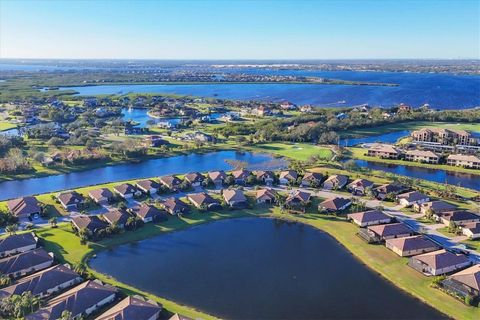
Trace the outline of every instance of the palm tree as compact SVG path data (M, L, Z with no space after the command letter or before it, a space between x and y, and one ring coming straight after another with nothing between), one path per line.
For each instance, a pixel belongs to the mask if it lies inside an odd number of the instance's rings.
M7 226L6 226L5 230L7 230L5 231L11 235L15 234L18 230L18 224L11 224Z
M66 310L64 310L61 314L61 318L60 316L59 320L71 320L73 319L72 314L70 311Z
M134 230L136 230L136 222L137 222L135 217L133 216L132 216L128 218L126 224L128 227Z
M58 223L57 217L53 217L48 220L50 221L48 221L52 228L58 227L57 226L57 221Z

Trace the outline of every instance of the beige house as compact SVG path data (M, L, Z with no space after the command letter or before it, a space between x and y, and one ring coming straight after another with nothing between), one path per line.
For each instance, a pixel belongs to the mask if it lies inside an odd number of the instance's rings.
M473 240L473 239L477 239L480 238L480 222L474 222L470 223L467 223L462 226L462 234L468 237Z
M386 247L394 252L398 255L404 257L412 256L433 251L439 250L441 248L439 246L427 238L423 236L413 236L409 237L391 239L387 239L385 243Z
M347 218L352 221L360 227L364 227L374 225L390 223L392 219L391 217L378 210L371 210L369 211L360 212L349 214L348 213Z
M325 180L323 184L323 188L329 190L338 189L342 189L346 185L348 181L348 177L344 175L334 175L330 176Z
M431 276L436 276L459 270L467 267L471 265L471 261L463 254L456 254L443 249L441 250L435 251L415 256L410 258L409 265L410 266L418 271Z
M464 168L480 169L480 159L478 156L472 155L468 155L457 154L453 155L449 155L447 158L447 165L466 167Z
M401 154L401 151L399 150L394 146L389 144L381 144L377 143L372 145L368 148L367 153L368 156L384 158L391 159L398 159Z
M415 150L410 150L405 153L405 160L424 163L437 164L439 163L440 158L438 155L431 151Z

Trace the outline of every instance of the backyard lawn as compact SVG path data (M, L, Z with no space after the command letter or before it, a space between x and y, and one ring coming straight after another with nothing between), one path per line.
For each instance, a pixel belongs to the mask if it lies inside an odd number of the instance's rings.
M14 124L8 122L0 121L0 132L3 131L7 130L18 127Z
M318 156L322 159L326 160L330 160L333 156L333 152L329 148L316 146L316 145L304 143L288 143L277 143L259 144L251 147L254 151L271 153L289 158L303 161L307 160L312 156Z

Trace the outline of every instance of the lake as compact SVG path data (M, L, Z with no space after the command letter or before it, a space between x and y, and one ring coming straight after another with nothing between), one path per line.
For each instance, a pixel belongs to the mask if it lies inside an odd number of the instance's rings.
M446 183L476 190L480 190L480 171L478 175L466 173L456 172L437 169L430 169L430 168L391 164L362 160L355 160L356 164L361 167L365 167L374 170L379 170L405 176L421 179L442 183Z
M380 142L385 143L396 143L400 138L405 137L410 135L410 131L406 130L398 131L388 133L358 138L342 139L339 140L339 144L346 147L353 146L360 144Z
M329 72L283 70L279 71L271 70L241 70L246 73L251 72L266 74L301 75L347 80L391 83L400 84L396 87L378 86L337 85L291 84L206 84L184 85L139 85L131 84L70 87L61 89L78 91L80 95L143 93L161 93L187 95L206 97L216 97L224 99L249 100L267 100L278 101L287 100L297 104L310 104L320 106L348 106L366 104L377 106L389 107L401 103L405 103L416 107L428 103L432 108L443 109L461 109L474 107L480 105L480 77L465 75L386 72L333 71Z
M126 108L122 109L122 119L126 121L131 120L138 123L139 127L147 127L147 121L151 120L156 124L169 124L175 126L179 124L182 120L182 118L155 118L148 115L148 109L140 108ZM215 120L221 117L224 113L213 113L209 115L211 119Z
M204 172L214 170L230 170L231 166L224 160L238 160L248 162L251 169L259 169L263 168L274 169L278 169L284 165L283 161L273 161L273 158L269 155L257 153L242 153L234 151L221 151L202 154L193 154L148 160L137 163L121 164L65 174L19 180L0 182L0 200L4 200L28 195L52 192L61 190L77 188L90 185L132 179L136 179L173 174L182 174L194 171Z
M401 291L364 266L331 236L307 225L263 218L243 218L215 222L145 240L134 244L123 245L100 253L89 263L95 270L113 277L127 284L165 298L194 307L221 318L234 319L433 319L445 318L442 314Z

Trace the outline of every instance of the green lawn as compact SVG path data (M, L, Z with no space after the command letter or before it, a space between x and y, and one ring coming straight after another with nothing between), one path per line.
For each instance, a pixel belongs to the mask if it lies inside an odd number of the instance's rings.
M480 132L480 123L463 123L441 122L413 121L409 122L390 124L381 126L364 128L354 129L348 130L348 132L341 132L341 137L356 137L376 135L394 132L395 131L412 130L416 130L427 127L433 128L440 128L460 129L470 131L475 131Z
M333 152L329 148L316 146L316 145L304 143L290 143L286 142L284 143L278 143L258 144L250 148L254 151L261 152L271 153L282 156L294 159L303 161L307 160L312 156L318 156L322 159L326 160L330 160L333 156Z
M1 121L0 122L0 132L2 131L8 130L10 129L18 127L16 125L9 122Z
M443 170L457 172L461 172L475 174L480 175L480 170L475 169L471 169L460 167L443 164L432 164L410 161L401 160L397 159L385 159L378 157L373 157L365 155L368 149L357 147L349 147L350 157L357 159L366 160L374 162L378 162L392 164L410 166L423 167L427 168Z

